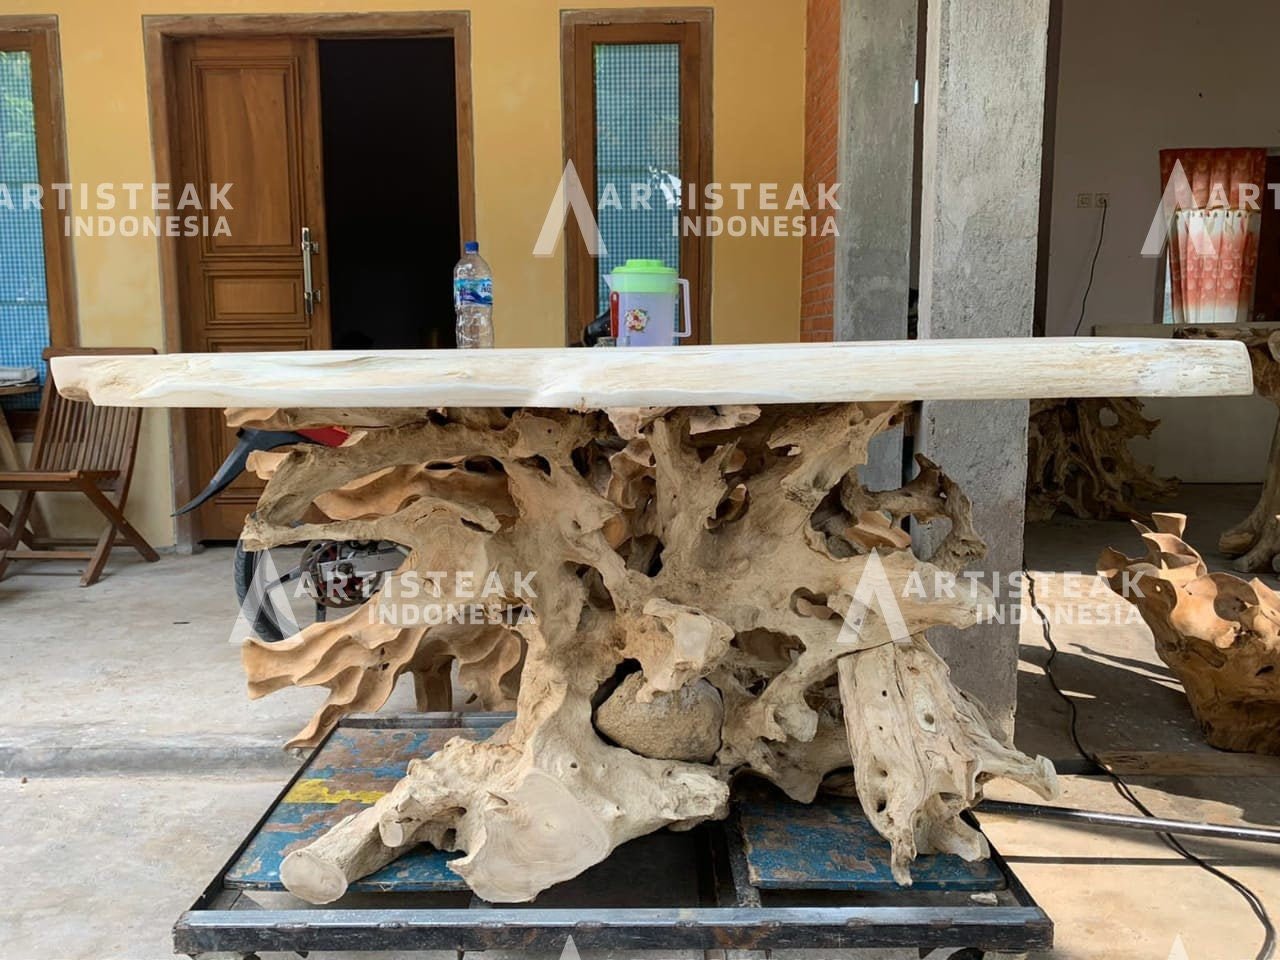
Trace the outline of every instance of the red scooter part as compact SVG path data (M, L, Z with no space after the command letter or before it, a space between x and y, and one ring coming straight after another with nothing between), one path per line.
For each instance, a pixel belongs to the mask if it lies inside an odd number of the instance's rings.
M350 431L336 426L300 429L295 431L302 436L318 444L333 447L342 446L350 436Z

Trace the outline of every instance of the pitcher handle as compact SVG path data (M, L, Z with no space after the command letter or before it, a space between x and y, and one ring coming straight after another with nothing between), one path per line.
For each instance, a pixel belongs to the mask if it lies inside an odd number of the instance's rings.
M688 279L678 279L677 281L683 289L683 325L681 330L676 333L676 338L686 338L692 336L692 317L690 303L690 288Z

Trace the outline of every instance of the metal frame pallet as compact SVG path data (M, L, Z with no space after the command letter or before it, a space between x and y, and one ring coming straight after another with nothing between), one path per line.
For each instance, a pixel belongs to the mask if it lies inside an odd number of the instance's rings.
M453 950L458 952L508 949L561 952L570 936L579 949L698 950L799 948L946 947L1015 954L1052 947L1053 924L994 849L991 862L1003 880L996 891L898 889L888 892L810 889L802 879L791 889L765 889L754 883L737 816L680 834L662 832L618 850L587 883L565 882L526 905L490 905L465 891L349 893L336 908L318 908L276 892L288 902L283 908L265 907L227 876L338 731L448 729L481 732L499 727L510 715L456 714L348 717L308 759L174 928L175 952L193 956L224 951L252 959L258 953L280 951L301 954L314 950ZM682 843L679 856L664 863L662 857Z

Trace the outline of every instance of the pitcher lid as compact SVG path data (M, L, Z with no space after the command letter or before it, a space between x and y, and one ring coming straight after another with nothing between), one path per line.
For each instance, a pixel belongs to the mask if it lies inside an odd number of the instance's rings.
M677 273L675 268L667 267L662 260L654 259L629 259L625 262L614 268L612 272L616 274L658 274L675 277Z

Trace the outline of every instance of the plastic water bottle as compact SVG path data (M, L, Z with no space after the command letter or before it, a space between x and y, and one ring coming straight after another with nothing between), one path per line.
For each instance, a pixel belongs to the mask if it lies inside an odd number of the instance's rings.
M479 254L479 244L473 241L465 244L464 255L454 269L453 278L454 301L456 316L456 343L458 348L491 348L495 345L492 318L492 275L489 265Z

